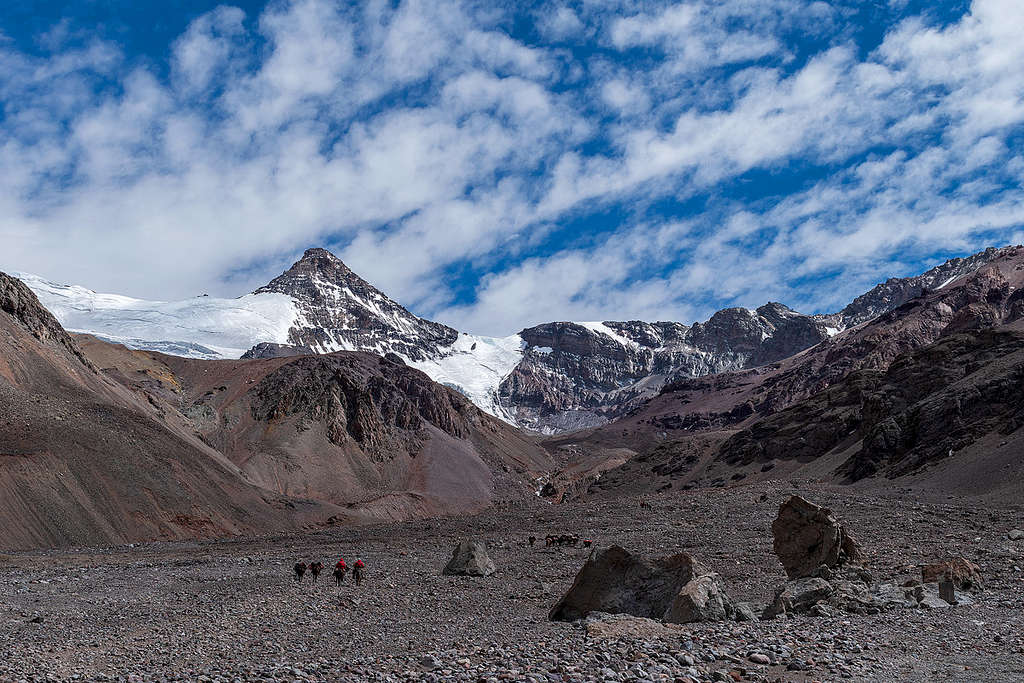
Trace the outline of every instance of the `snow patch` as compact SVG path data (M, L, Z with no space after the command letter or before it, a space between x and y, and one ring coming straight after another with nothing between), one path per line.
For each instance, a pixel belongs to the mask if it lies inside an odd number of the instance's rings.
M635 349L639 349L640 345L636 342L621 335L605 325L603 322L577 322L577 324L586 328L593 332L606 335L610 337L625 347Z

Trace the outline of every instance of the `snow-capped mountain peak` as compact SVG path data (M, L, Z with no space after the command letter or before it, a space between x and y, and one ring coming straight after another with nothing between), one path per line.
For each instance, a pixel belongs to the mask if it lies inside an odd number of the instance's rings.
M343 350L369 350L382 354L392 352L412 361L424 360L435 355L438 347L452 345L458 337L458 332L452 328L416 316L360 277L328 250L320 248L307 249L300 261L265 286L254 291L252 295L281 294L289 296L296 303L297 315L285 341L289 344L308 347L319 353Z

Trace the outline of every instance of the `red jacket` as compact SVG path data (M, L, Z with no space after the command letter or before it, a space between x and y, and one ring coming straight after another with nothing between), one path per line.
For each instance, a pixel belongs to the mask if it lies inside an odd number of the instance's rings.
M339 559L339 560L336 565L337 570L338 569L345 569L348 567L343 559Z
M361 569L365 566L363 562L361 560L357 560L357 561L354 566Z

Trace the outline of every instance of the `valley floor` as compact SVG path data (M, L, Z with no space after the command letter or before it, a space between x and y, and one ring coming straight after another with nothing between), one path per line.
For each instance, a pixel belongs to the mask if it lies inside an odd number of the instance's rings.
M0 555L0 680L297 680L707 680L740 680L1017 681L1024 679L1024 542L1008 540L1007 531L1024 526L1024 509L957 499L917 501L912 493L884 496L798 482L761 484L648 497L650 508L634 498L550 506L542 502L490 511L476 517L327 530L287 537ZM960 554L980 564L987 584L974 605L932 611L904 609L871 616L803 617L757 623L703 624L665 628L651 622L628 620L586 625L548 622L547 611L569 586L589 552L582 548L527 547L526 537L565 532L656 556L685 549L723 575L733 597L763 606L786 577L772 550L770 524L781 501L794 492L832 508L866 547L876 581L918 576L921 563ZM456 541L467 535L490 540L498 572L487 579L440 576ZM351 564L360 556L368 567L365 585L335 588L329 568L341 555ZM317 585L293 582L290 567L300 559L329 565ZM767 666L749 661L753 653L767 655Z

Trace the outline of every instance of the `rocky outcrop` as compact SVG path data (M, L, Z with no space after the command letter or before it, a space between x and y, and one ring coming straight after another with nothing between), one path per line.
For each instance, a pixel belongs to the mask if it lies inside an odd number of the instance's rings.
M781 505L778 514L772 525L775 552L791 580L812 576L822 567L837 568L849 563L860 563L863 559L863 552L859 545L829 510L814 504L799 496L793 496Z
M394 452L402 450L395 441L396 431L415 432L427 423L456 438L467 438L470 432L469 420L479 414L478 410L417 370L378 358L356 355L337 355L297 357L262 379L256 387L251 409L254 419L271 422L290 416L301 415L324 424L329 442L339 445L352 441L377 461L387 460Z
M487 543L471 539L464 539L454 548L452 557L443 569L441 574L452 576L475 576L480 577L492 575L496 570L496 565L489 555Z
M903 278L891 278L859 296L838 313L830 316L821 316L826 320L835 319L844 329L852 327L877 317L929 292L946 287L958 278L978 270L989 263L1006 255L1006 249L990 248L965 258L954 258L918 276Z
M931 583L939 583L944 580L952 582L953 586L959 590L982 590L984 586L980 567L966 558L959 557L944 561L927 565L922 568L922 582L926 584Z
M571 621L584 618L592 612L626 614L674 623L687 623L695 621L713 621L737 618L737 610L727 595L721 578L685 553L654 559L637 556L618 546L612 546L603 550L593 552L576 577L572 587L549 613L551 620Z
M893 583L874 584L870 574L862 570L840 571L826 579L820 576L808 577L789 581L777 590L773 599L765 609L761 618L771 619L783 614L834 617L843 613L869 615L889 610L910 608L927 609L940 609L958 605L970 605L973 601L969 596L949 586L948 594L943 598L942 584L928 583L910 586L900 586Z
M76 343L47 309L41 305L35 294L20 280L0 271L0 312L7 314L30 332L35 339L43 343L57 344L70 353L88 368L94 369L90 361L84 356Z
M898 358L886 370L856 370L823 391L763 419L730 437L719 449L718 458L727 463L741 466L767 462L817 458L837 447L854 447L835 473L842 478L854 482L873 475L897 476L909 474L949 457L990 434L1010 434L1024 423L1024 398L1017 389L1024 380L1024 333L1003 328L951 334Z
M261 342L253 347L241 356L242 359L251 359L272 358L287 357L301 355L312 355L316 352L308 346L298 346L265 342Z
M819 577L807 577L788 582L777 591L772 601L763 614L763 618L770 619L780 614L789 613L808 613L815 605L834 596L835 590L829 582Z

